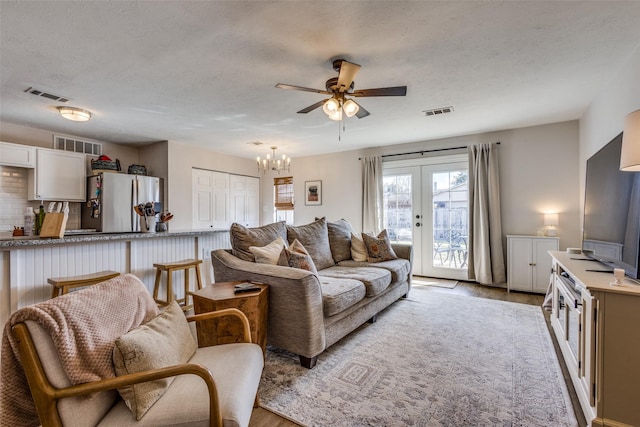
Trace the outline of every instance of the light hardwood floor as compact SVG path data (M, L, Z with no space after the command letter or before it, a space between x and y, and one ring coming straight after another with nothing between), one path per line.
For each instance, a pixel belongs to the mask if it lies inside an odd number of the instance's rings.
M520 292L507 292L505 288L483 286L476 283L460 281L455 288L451 289L433 286L420 286L421 291L430 292L440 292L478 297L540 306L544 299L543 295ZM256 408L253 412L249 427L294 427L299 425L275 414L263 408ZM564 365L563 358L559 357L560 362L578 421L580 427L586 426L586 424L570 379ZM549 317L549 312L544 312L548 327L550 328ZM559 349L553 333L552 335L557 354L559 354Z

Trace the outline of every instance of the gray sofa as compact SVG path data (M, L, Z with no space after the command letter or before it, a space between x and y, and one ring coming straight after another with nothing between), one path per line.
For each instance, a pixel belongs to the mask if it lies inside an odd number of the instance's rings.
M408 293L410 289L412 258L412 247L408 245L391 245L397 258L380 262L354 261L351 257L351 226L344 219L333 223L320 219L308 225L296 227L278 223L251 229L233 223L231 229L232 249L213 250L211 254L215 282L243 280L270 284L270 291L267 340L268 344L298 354L302 367L313 368L322 352L367 321L375 322L377 313ZM317 268L317 273L287 266L256 263L247 249L252 246L265 246L279 236L292 243L297 238L308 251Z

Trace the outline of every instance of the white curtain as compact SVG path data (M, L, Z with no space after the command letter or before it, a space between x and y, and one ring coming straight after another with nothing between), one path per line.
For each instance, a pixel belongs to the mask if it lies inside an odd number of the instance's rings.
M363 169L363 183L362 230L365 232L373 232L376 236L383 228L383 215L382 211L383 205L383 182L382 159L379 155L371 157L365 157L362 159Z
M497 144L478 144L469 147L469 240L468 269L469 279L483 284L502 283L506 282L506 277L503 253L501 223L498 160Z

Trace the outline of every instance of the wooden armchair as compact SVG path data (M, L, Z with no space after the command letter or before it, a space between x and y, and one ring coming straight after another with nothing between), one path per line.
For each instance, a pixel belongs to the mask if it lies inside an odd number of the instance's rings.
M239 343L197 348L187 363L164 367L73 385L63 370L57 353L50 336L41 325L31 320L14 324L11 329L40 421L43 427L70 425L79 426L110 425L123 426L127 425L156 426L177 424L195 426L248 426L253 406L258 403L257 391L264 362L262 350L258 345L252 344L249 323L245 315L237 309L227 309L188 317L187 321L198 321L227 316L237 316L243 324L243 342ZM159 398L138 421L116 389L176 376Z

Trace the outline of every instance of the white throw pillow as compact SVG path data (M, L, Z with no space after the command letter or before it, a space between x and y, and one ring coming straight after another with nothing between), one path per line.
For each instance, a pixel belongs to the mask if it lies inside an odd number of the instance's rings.
M367 262L368 258L368 254L366 246L362 237L361 233L351 233L351 256L354 261L363 262Z
M116 375L122 375L140 372L158 368L186 363L196 351L197 345L191 333L188 323L182 310L176 302L172 301L170 305L156 317L147 323L126 333L115 341L113 352L113 359ZM118 391L138 422L149 409L164 393L175 377L166 378L122 387Z
M287 244L282 237L279 236L278 238L267 245L262 247L252 246L249 247L249 251L254 255L256 263L261 263L268 264L277 265L281 253L283 249L287 247Z

